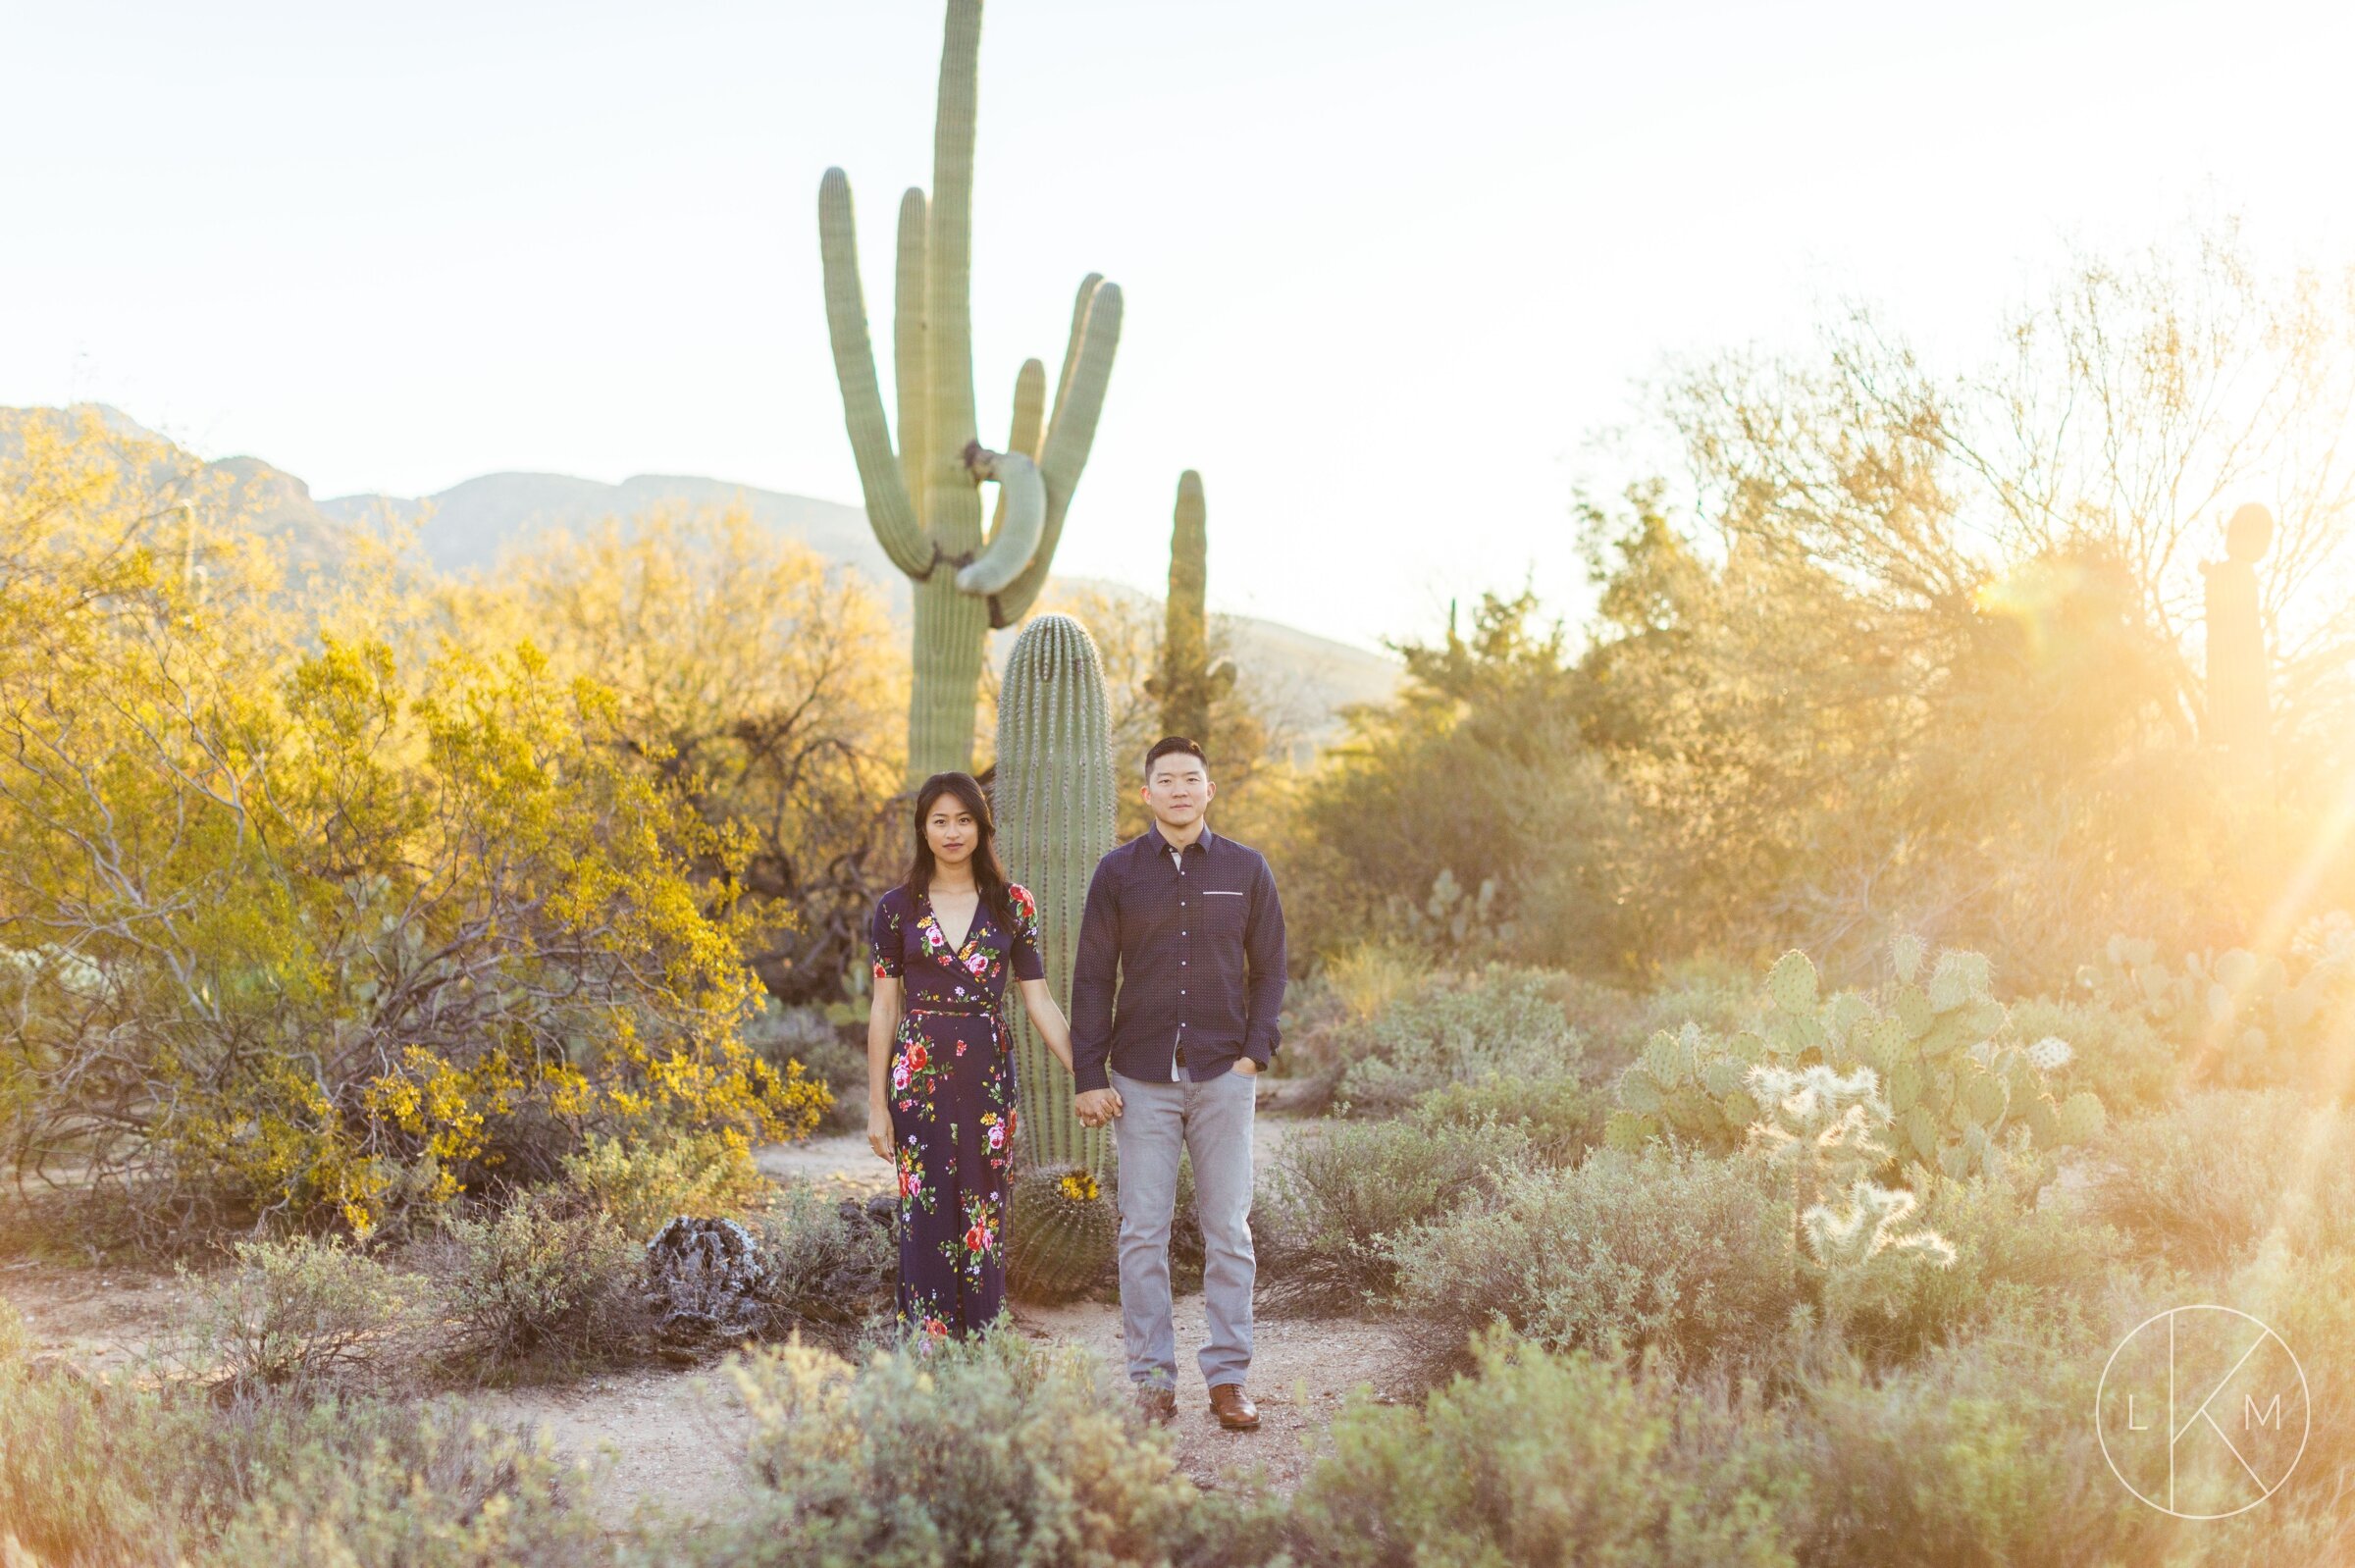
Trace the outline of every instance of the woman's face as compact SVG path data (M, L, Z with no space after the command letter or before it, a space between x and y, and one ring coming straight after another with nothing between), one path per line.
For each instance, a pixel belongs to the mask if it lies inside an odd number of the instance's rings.
M944 865L962 865L968 862L979 841L979 825L972 813L954 793L944 793L935 801L926 816L924 827L927 842L937 862Z

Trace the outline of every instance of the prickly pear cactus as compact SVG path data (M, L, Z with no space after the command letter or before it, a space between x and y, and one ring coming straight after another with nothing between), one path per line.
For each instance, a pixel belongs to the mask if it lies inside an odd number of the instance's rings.
M2101 1131L2105 1119L2102 1103L2087 1090L2057 1099L2050 1081L2071 1059L2067 1044L2054 1037L2027 1044L2015 1039L2006 1008L1992 995L1990 967L1982 955L1950 948L1931 961L1918 939L1901 938L1891 953L1897 982L1875 993L1845 991L1823 998L1817 971L1804 953L1787 952L1766 974L1752 1028L1722 1039L1688 1021L1681 1031L1656 1033L1618 1082L1618 1107L1605 1123L1606 1143L1631 1150L1659 1135L1723 1152L1742 1144L1760 1114L1753 1068L1795 1071L1820 1065L1842 1074L1868 1068L1889 1109L1896 1158L1934 1175L1957 1179L1994 1172L2020 1141L2039 1151L2085 1140Z
M1068 1301L1087 1291L1110 1272L1118 1251L1118 1219L1113 1205L1090 1171L1078 1165L1060 1163L1025 1167L1014 1177L1004 1232L1007 1287L1017 1299L1042 1304Z

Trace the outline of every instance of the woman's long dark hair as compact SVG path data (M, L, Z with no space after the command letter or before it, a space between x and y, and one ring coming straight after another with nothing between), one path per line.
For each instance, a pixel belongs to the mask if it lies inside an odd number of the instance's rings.
M914 814L914 855L905 885L911 900L927 893L937 864L925 831L925 821L942 794L954 794L974 818L979 835L969 862L981 902L1002 932L1011 936L1016 927L1009 891L1010 877L995 849L995 821L987 796L976 779L962 770L931 774L917 790Z

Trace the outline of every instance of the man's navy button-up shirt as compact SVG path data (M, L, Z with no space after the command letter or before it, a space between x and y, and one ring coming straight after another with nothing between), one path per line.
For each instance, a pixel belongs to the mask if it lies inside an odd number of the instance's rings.
M1132 1078L1173 1082L1180 1059L1195 1082L1217 1077L1247 1054L1265 1070L1279 1044L1278 1019L1285 988L1285 928L1273 873L1262 854L1205 827L1194 843L1178 851L1155 825L1101 859L1089 886L1073 970L1071 1020L1076 1091L1109 1087L1108 1066Z

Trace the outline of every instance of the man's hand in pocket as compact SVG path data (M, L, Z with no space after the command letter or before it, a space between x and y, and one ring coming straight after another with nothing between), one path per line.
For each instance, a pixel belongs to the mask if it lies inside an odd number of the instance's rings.
M1237 1058L1234 1067L1234 1071L1250 1075L1257 1075L1261 1070L1260 1066L1254 1059L1247 1057Z

